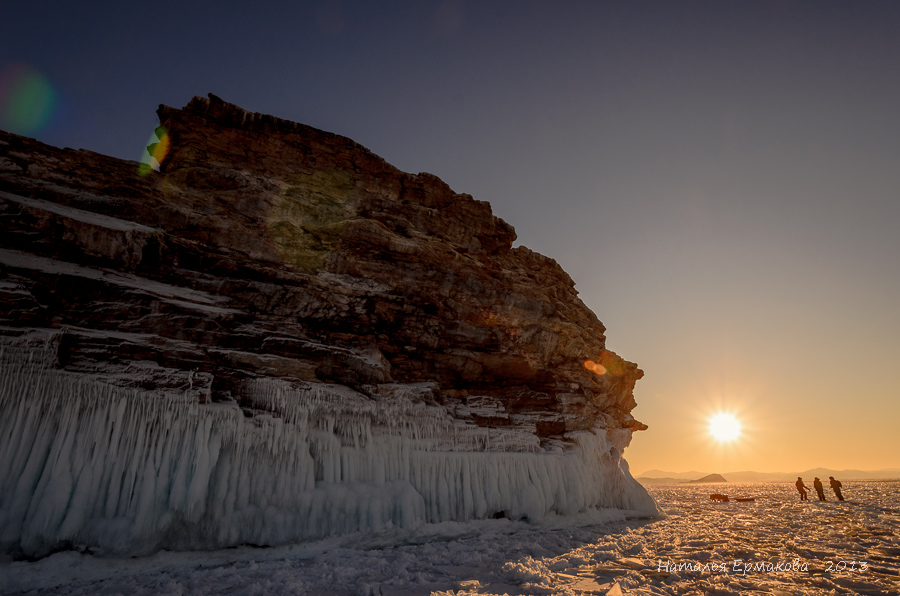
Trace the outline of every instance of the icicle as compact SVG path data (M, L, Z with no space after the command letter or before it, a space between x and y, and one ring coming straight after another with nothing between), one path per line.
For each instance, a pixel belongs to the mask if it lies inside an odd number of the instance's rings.
M514 431L480 428L454 419L443 409L420 400L421 386L382 386L376 400L339 385L260 380L249 381L239 388L243 398L262 414L247 419L236 404L200 404L191 392L160 393L101 384L86 377L52 369L53 351L29 350L0 341L0 439L0 550L41 556L63 546L89 547L100 553L139 554L159 549L218 548L245 543L276 544L318 538L334 534L503 515L537 521L549 512L566 515L592 507L614 507L654 514L657 506L631 477L604 430L574 434L577 449L552 454L540 451L536 436L526 442Z

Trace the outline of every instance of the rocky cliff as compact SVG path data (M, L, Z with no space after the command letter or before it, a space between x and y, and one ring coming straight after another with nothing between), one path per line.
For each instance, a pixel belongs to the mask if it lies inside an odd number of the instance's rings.
M606 348L603 324L578 298L572 281L554 260L514 245L514 228L492 214L489 204L455 192L433 174L405 174L349 139L276 118L247 112L210 95L179 109L159 107L158 171L84 150L56 149L26 138L0 132L0 337L2 341L0 399L17 414L6 421L0 456L9 467L0 493L31 494L29 504L0 496L1 546L33 555L74 543L125 553L155 547L208 547L250 542L273 543L371 527L499 515L539 518L548 511L565 513L595 506L654 509L652 502L631 479L620 457L634 430L646 428L631 417L634 385L643 372ZM296 508L292 495L350 482L358 494L391 486L394 509L342 527L325 524L314 531L315 506L283 536L244 530L273 503L231 505L242 529L209 537L209 525L223 523L215 504L243 482L261 482L234 472L246 466L273 466L269 481L301 482L283 493L276 517ZM604 465L593 487L579 487L574 501L533 470L508 481L519 496L465 497L412 476L436 472L452 453L484 454L482 464L507 467L516 453L565 469L573 453L584 466ZM183 476L150 454L153 445L168 442L172 425L191 419L194 447L182 446L193 463ZM291 434L303 456L294 471L281 469L275 446ZM154 471L108 473L123 452L154 462ZM93 531L90 524L121 517L163 530ZM255 432L242 449L268 449L265 465L223 454ZM106 505L72 514L79 488L105 496ZM139 515L138 483L153 483L154 505ZM167 432L143 438L146 454L117 434L127 427L133 433ZM431 454L416 465L402 463L417 452ZM105 411L101 421L86 422L88 411ZM66 448L72 461L52 468ZM372 456L387 470L371 475ZM467 483L466 472L454 472L451 482ZM272 427L280 438L262 437L260 429ZM150 531L152 546L134 547ZM61 485L53 479L65 468L68 480ZM148 413L125 420L135 407ZM216 496L216 478L227 486Z

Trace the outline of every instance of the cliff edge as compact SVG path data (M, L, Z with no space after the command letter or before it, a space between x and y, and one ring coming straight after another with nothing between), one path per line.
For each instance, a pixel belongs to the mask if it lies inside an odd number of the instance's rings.
M7 415L0 425L0 549L33 557L71 546L118 553L148 552L160 548L213 548L243 543L274 544L375 528L501 516L539 520L549 511L567 515L594 506L656 512L655 504L631 477L621 456L634 431L647 428L632 418L634 384L643 372L605 347L604 326L580 300L568 275L551 259L514 245L514 228L492 214L490 204L453 191L433 174L405 174L347 138L239 108L211 95L180 108L159 107L159 171L84 150L59 149L0 131L0 401Z

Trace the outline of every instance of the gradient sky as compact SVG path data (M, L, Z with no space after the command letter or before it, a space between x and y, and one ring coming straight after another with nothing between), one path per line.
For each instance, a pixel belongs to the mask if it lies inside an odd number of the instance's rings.
M155 125L158 103L181 107L194 95L214 94L241 106L348 136L407 172L434 172L456 190L490 202L496 214L516 227L520 243L556 259L574 278L582 298L607 326L608 347L646 370L636 389L636 418L650 425L625 452L633 470L792 471L815 467L874 469L900 466L900 63L900 2L591 2L459 1L329 2L279 2L265 7L233 2L13 2L4 7L0 27L0 100L7 108L0 127L51 143L137 160ZM744 439L724 448L710 441L703 421L717 409L734 410L746 425ZM52 102L31 120L11 115L12 96L26 74Z

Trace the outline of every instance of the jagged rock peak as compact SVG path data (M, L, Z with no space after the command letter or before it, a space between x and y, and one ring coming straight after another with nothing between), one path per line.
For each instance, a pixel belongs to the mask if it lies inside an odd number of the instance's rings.
M280 135L295 134L329 140L336 145L342 145L356 149L383 160L363 146L348 138L300 123L257 112L251 112L228 102L211 93L206 96L194 96L182 110L227 126L260 133ZM157 112L161 122L166 122L168 115L179 110L161 104Z

